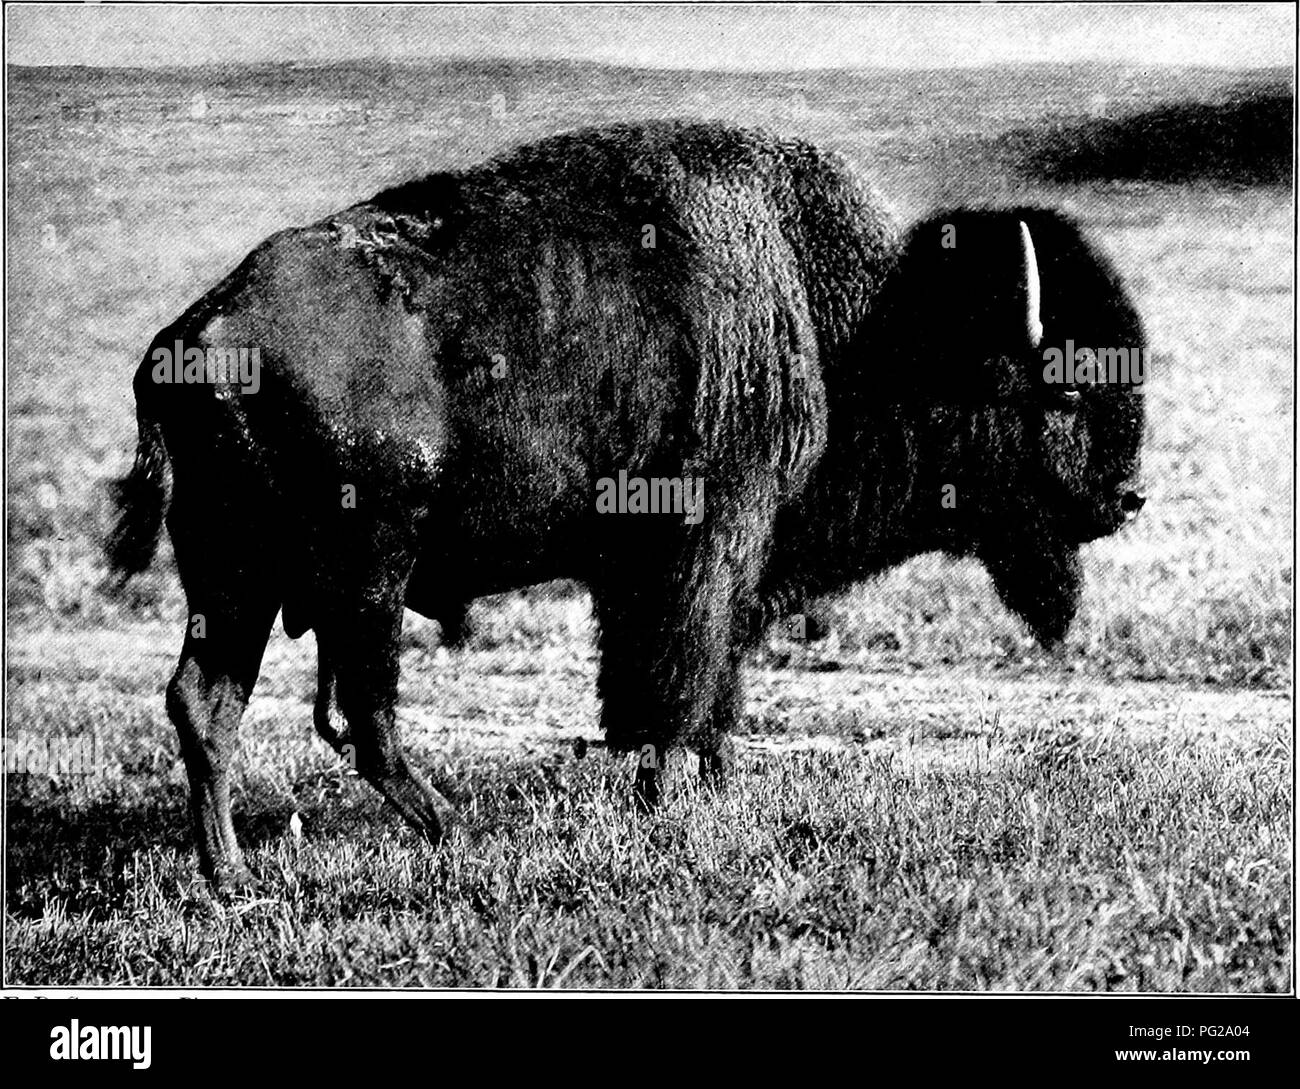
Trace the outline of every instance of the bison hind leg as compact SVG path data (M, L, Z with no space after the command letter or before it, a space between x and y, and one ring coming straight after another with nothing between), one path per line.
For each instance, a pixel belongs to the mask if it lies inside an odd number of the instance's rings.
M455 808L408 760L402 746L396 712L400 659L400 637L407 584L413 562L416 517L396 504L340 535L340 546L321 582L330 589L318 607L314 625L318 639L319 677L315 716L316 729L347 762L395 807L405 821L431 843L438 843L455 821ZM331 712L336 703L345 724L336 727Z
M222 893L254 883L234 831L231 807L231 787L238 728L257 679L264 652L279 604L268 574L242 547L241 530L244 526L232 511L213 519L205 504L181 490L169 518L178 568L188 600L187 630L179 661L166 690L166 708L177 733L190 787L190 805L201 871L215 892Z

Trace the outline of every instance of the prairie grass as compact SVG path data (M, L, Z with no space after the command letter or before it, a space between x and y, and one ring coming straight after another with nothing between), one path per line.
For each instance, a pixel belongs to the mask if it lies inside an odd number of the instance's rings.
M210 902L194 882L182 786L142 768L84 805L10 802L8 982L35 984L817 988L1133 991L1283 991L1289 987L1289 748L1282 735L1242 747L1078 738L1054 728L1023 737L988 736L897 751L818 750L750 753L731 787L715 795L684 771L664 812L647 818L628 803L629 767L599 753L580 762L567 753L483 756L460 768L471 804L463 831L438 852L416 843L354 778L319 759L286 785L281 766L253 768L242 800L251 862L266 891L225 905ZM306 824L300 840L288 828L292 811Z

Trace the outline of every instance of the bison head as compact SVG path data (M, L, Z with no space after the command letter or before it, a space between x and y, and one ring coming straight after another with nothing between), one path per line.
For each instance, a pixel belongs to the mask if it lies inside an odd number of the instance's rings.
M914 227L901 252L895 300L890 310L892 344L906 344L899 373L928 445L942 452L930 463L939 489L953 483L955 503L939 516L943 548L978 556L990 572L1001 598L1046 646L1061 640L1077 609L1081 587L1080 544L1116 531L1145 503L1137 479L1144 424L1143 383L1146 377L1147 347L1139 318L1112 266L1084 238L1075 224L1058 213L1036 209L942 212Z

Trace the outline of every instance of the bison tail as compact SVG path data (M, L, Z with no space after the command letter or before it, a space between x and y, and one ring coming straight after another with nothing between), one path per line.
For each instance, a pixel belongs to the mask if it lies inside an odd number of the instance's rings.
M117 515L116 521L105 543L110 582L119 590L134 575L146 569L153 559L169 497L169 464L159 424L139 412L138 417L138 442L133 466L128 474L110 485L110 493Z

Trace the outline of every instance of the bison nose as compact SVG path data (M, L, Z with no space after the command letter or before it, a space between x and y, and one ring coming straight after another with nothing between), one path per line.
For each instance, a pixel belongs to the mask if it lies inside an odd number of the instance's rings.
M1120 506L1127 519L1132 519L1142 509L1146 502L1146 495L1140 492L1132 490L1127 490L1121 495Z

